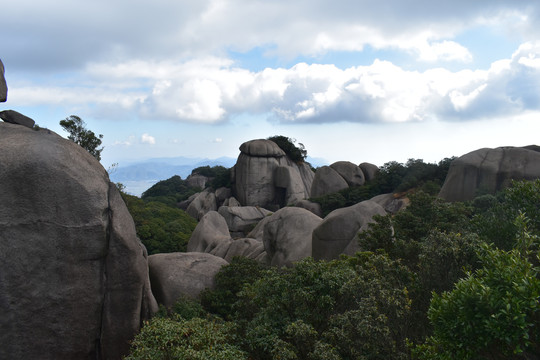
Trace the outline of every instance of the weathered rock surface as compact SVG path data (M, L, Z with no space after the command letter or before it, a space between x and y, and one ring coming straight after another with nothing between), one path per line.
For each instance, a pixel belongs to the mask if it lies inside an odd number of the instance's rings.
M197 195L189 204L186 210L188 214L197 220L199 220L208 212L217 210L217 205L215 193L207 190L205 190Z
M201 190L205 189L208 178L205 176L198 174L191 174L193 175L189 175L186 179L187 184L191 187L200 188Z
M7 99L7 90L8 92L7 84L5 78L5 69L3 64L1 60L0 61L0 102L5 102Z
M370 199L370 200L375 202L382 206L386 212L394 214L403 209L409 204L408 198L398 198L392 193L387 194L381 194L374 197Z
M493 149L485 148L468 153L452 161L448 174L439 194L441 198L450 201L464 201L472 199L480 193L494 193L508 186L511 180L529 180L540 178L540 152L535 151L535 146L522 148L518 147L501 147Z
M366 181L369 181L374 179L378 173L379 172L379 168L375 165L370 163L364 162L359 165L359 166L363 173Z
M231 239L226 221L217 211L210 211L202 217L192 234L186 248L188 252L200 252L209 253L221 243L229 243Z
M269 209L276 209L300 198L305 198L309 197L313 177L313 173L306 164L297 164L290 160L279 146L272 141L259 139L246 142L240 146L241 153L233 170L232 178L233 182L233 192L240 203L245 206L259 206ZM277 167L290 167L290 169L277 170L278 179L275 179L275 172Z
M308 200L300 200L293 205L297 207L303 208L322 218L322 215L323 217L321 205L318 203L312 202Z
M366 230L374 215L385 215L386 213L380 205L373 201L367 200L349 207L337 209L328 214L317 228L313 229L313 240L312 247L313 257L318 260L320 259L329 260L337 258L340 254L345 253L351 255L355 253L358 249L357 242L357 233Z
M81 147L49 131L35 131L24 127L0 122L0 188L0 288L0 359L119 359L129 351L129 342L138 331L143 320L148 318L157 308L149 284L146 250L137 238L133 221L115 185L111 184L106 172L96 159Z
M234 232L243 232L251 228L263 218L271 214L271 212L263 208L252 206L247 206L239 207L235 206L231 207L227 206L221 206L218 211L218 212L226 221L229 231Z
M318 197L337 192L344 189L348 188L349 186L343 177L339 173L329 166L323 166L319 168L315 174L311 189L311 197Z
M364 175L360 167L348 161L337 161L329 166L336 171L347 183L350 187L355 186L359 186L364 185L365 181Z
M263 238L264 247L270 260L271 265L280 267L285 266L290 266L295 262L303 259L312 255L312 232L323 220L306 209L294 207L287 207L279 210L275 213L264 223Z
M19 125L25 126L29 128L33 128L35 121L32 119L20 113L13 110L5 110L0 112L0 119L4 120L6 122Z
M220 271L221 267L229 263L222 258L206 253L178 253L157 254L149 256L149 269L152 289L158 302L168 308L172 307L180 298L189 298L194 299L198 298L201 292L207 288L213 289L215 275Z

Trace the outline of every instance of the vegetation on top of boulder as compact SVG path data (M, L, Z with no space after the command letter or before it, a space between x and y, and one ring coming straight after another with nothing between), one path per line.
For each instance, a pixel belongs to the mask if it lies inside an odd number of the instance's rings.
M454 158L445 158L437 164L429 163L425 163L420 159L409 159L405 165L394 161L386 163L381 167L376 177L368 182L361 186L350 187L335 193L311 199L311 201L316 202L320 204L324 216L336 209L353 205L362 201L370 199L377 195L388 193L396 193L403 192L413 189L420 190L432 195L437 194L443 184L451 162Z
M231 188L231 169L223 166L218 165L216 166L204 166L196 168L192 170L192 175L197 174L204 176L210 179L209 183L208 185L215 190L221 187Z
M307 155L307 151L302 143L298 143L298 146L295 146L296 140L291 138L279 135L271 136L266 139L272 141L280 147L291 160L298 163L305 162Z
M97 148L101 145L103 136L102 134L96 135L93 131L86 129L86 124L81 118L75 115L72 115L67 118L60 121L60 125L65 131L69 133L68 138L82 147L86 150L99 161L101 160L101 153L104 148Z

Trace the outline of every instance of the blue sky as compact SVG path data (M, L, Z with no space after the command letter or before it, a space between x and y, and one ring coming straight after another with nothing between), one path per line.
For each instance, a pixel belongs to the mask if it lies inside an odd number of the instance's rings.
M0 5L3 17L0 56L5 66L9 90L7 103L0 104L0 110L13 109L31 117L40 125L64 135L57 122L73 114L82 117L91 130L104 135L103 166L174 156L212 158L238 156L240 143L253 139L283 134L304 144L310 156L333 161L371 162L379 165L392 160L403 162L412 157L432 162L484 147L519 146L540 143L540 2L535 0L415 1L313 0L307 1L208 0L186 1L158 0L96 0L91 2L78 0L4 1Z

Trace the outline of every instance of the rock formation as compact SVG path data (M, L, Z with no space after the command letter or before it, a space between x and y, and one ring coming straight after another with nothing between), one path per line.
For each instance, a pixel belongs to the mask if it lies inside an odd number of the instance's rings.
M0 102L6 102L7 98L7 86L6 79L4 76L5 71L4 66L1 59L0 60Z
M4 66L0 58L0 102L4 102L7 101L7 90L8 92L7 84L5 78L5 71Z
M359 165L359 166L363 173L366 181L369 181L374 179L379 171L379 168L375 165L370 163L364 162Z
M168 308L171 308L179 299L184 298L196 299L204 289L213 289L215 276L223 266L229 263L221 258L210 254L202 253L176 253L157 254L149 256L149 265L152 288L158 302Z
M294 207L286 207L271 215L265 223L263 231L263 238L264 248L270 260L270 265L281 267L284 266L291 266L296 262L312 255L312 232L323 220L306 209Z
M364 231L373 220L373 215L386 215L385 211L380 205L373 201L367 200L345 208L336 209L326 216L318 227L313 230L313 240L312 247L313 257L318 260L320 259L329 260L337 258L342 253L352 255L358 250L357 243L357 235L360 231Z
M346 161L337 161L329 166L336 171L347 183L349 187L358 186L364 185L365 181L365 177L360 167L350 162Z
M319 197L340 191L349 187L349 186L345 179L335 170L329 166L323 166L317 169L311 189L311 197L315 198Z
M452 161L448 174L439 194L441 198L450 201L462 201L471 200L479 194L494 193L508 186L511 180L529 180L540 178L540 153L534 145L529 147L514 147L484 148L466 154Z
M142 322L156 310L156 302L150 290L146 250L137 238L133 221L115 185L110 182L106 172L96 159L80 146L49 131L38 131L7 123L0 123L0 185L2 189L0 193L0 299L0 359L119 359L129 351L129 342L139 330Z
M304 163L297 164L290 160L279 146L272 141L260 139L246 142L240 146L241 153L233 170L233 194L243 206L260 206L272 210L276 210L284 206L309 197L312 182L314 175L308 165Z
M13 110L6 110L0 112L0 119L4 120L6 122L14 124L21 125L25 126L29 128L33 128L35 121L32 119L28 117Z

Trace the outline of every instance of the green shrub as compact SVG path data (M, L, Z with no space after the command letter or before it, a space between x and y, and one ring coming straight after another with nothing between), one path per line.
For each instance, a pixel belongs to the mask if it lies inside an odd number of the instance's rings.
M180 318L173 319L156 317L144 325L141 331L132 342L131 351L125 360L156 360L167 359L190 360L236 360L247 359L246 354L233 344L232 324L207 319L195 318L188 320Z
M299 163L304 162L307 156L307 151L302 143L299 143L298 148L295 144L296 140L283 136L275 135L277 136L272 136L267 139L272 141L278 145L292 161Z

